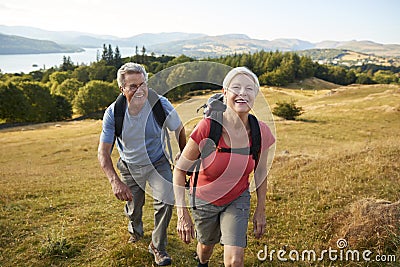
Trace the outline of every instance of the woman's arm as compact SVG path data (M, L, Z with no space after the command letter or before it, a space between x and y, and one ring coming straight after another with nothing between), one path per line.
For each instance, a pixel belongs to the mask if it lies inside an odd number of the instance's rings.
M197 143L192 139L190 137L174 169L173 175L173 179L175 199L177 207L177 213L178 219L177 226L177 230L180 237L185 243L190 243L192 238L194 238L194 226L187 207L185 197L185 191L186 173L198 158L200 153Z
M268 148L267 150L262 151L260 155L259 161L256 169L254 173L254 178L255 182L257 199L257 203L253 218L254 232L256 238L261 238L265 231L266 224L265 209L266 204L267 182L267 172Z

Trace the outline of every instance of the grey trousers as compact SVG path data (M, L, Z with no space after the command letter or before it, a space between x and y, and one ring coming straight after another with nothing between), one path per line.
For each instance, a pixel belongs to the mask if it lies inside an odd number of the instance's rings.
M133 195L133 200L126 203L125 208L125 213L129 220L128 227L129 233L138 237L143 237L144 233L142 217L143 213L143 207L145 203L145 193L149 194L153 197L154 201L153 205L154 209L154 229L152 232L152 241L155 247L161 251L165 251L167 243L167 229L172 216L174 202L174 198L171 169L168 161L164 156L161 159L153 164L145 165L137 165L126 163L119 159L117 165L121 175L121 180L130 188ZM150 190L145 187L148 182Z

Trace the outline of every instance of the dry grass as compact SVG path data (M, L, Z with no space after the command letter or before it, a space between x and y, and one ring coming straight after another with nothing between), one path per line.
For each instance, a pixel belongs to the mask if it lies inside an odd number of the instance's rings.
M272 168L270 172L267 200L267 232L262 240L256 240L251 236L252 226L249 227L248 247L246 251L246 266L285 266L293 264L276 260L262 262L257 259L257 252L267 246L271 249L280 250L326 249L337 237L347 237L352 249L367 247L377 253L396 254L399 262L399 246L400 226L396 226L400 219L395 209L390 213L395 217L390 217L382 205L373 205L363 199L381 199L391 202L395 208L400 198L400 134L399 87L382 85L338 88L334 90L308 91L267 88L262 89L272 108L277 101L295 99L306 111L299 121L289 122L276 118L277 148ZM127 244L126 220L123 214L123 203L116 200L107 181L99 167L96 157L101 121L87 120L54 124L44 124L0 131L1 152L0 159L0 266L152 266L152 259L147 251L153 222L153 212L151 200L147 201L144 214L145 239L134 245ZM194 266L193 255L195 244L186 247L177 237L175 233L176 220L174 216L169 232L169 252L173 258L175 266ZM198 106L196 101L192 100L192 105L177 105L178 112L187 120ZM222 266L222 247L218 246L209 266ZM348 266L352 263L323 261L315 264L327 266ZM377 263L356 262L356 266L381 266ZM365 236L372 232L372 238L360 241L356 232ZM388 230L377 236L376 223ZM314 262L295 262L294 265L311 266ZM370 215L378 220L366 219L360 215ZM369 220L375 224L364 223ZM254 206L255 197L251 199Z
M365 198L352 203L348 208L340 211L333 215L328 226L333 231L331 240L329 242L333 247L338 239L343 238L347 239L349 247L356 247L366 249L373 249L382 253L390 251L395 253L399 245L400 240L398 234L399 229L400 207L400 201L392 203L390 201Z

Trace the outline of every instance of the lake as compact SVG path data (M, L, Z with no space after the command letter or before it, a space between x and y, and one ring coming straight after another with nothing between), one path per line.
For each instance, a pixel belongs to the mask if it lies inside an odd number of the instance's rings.
M27 73L37 70L50 68L54 66L60 66L63 62L63 56L70 57L72 62L77 65L85 64L88 65L93 62L96 62L98 52L100 57L104 48L83 48L86 50L84 52L70 53L61 53L39 54L31 54L9 55L0 55L0 71L3 73L18 73L22 72ZM123 47L119 49L122 57L134 56L135 52L135 47Z

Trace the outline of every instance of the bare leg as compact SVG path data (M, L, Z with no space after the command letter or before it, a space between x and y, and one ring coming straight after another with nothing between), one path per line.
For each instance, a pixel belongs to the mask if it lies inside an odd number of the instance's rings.
M206 245L199 243L197 245L197 254L199 258L200 263L204 263L203 264L208 262L212 254L214 246L214 244L212 245Z
M224 245L224 263L225 267L243 267L244 265L244 248L236 246L234 246Z

